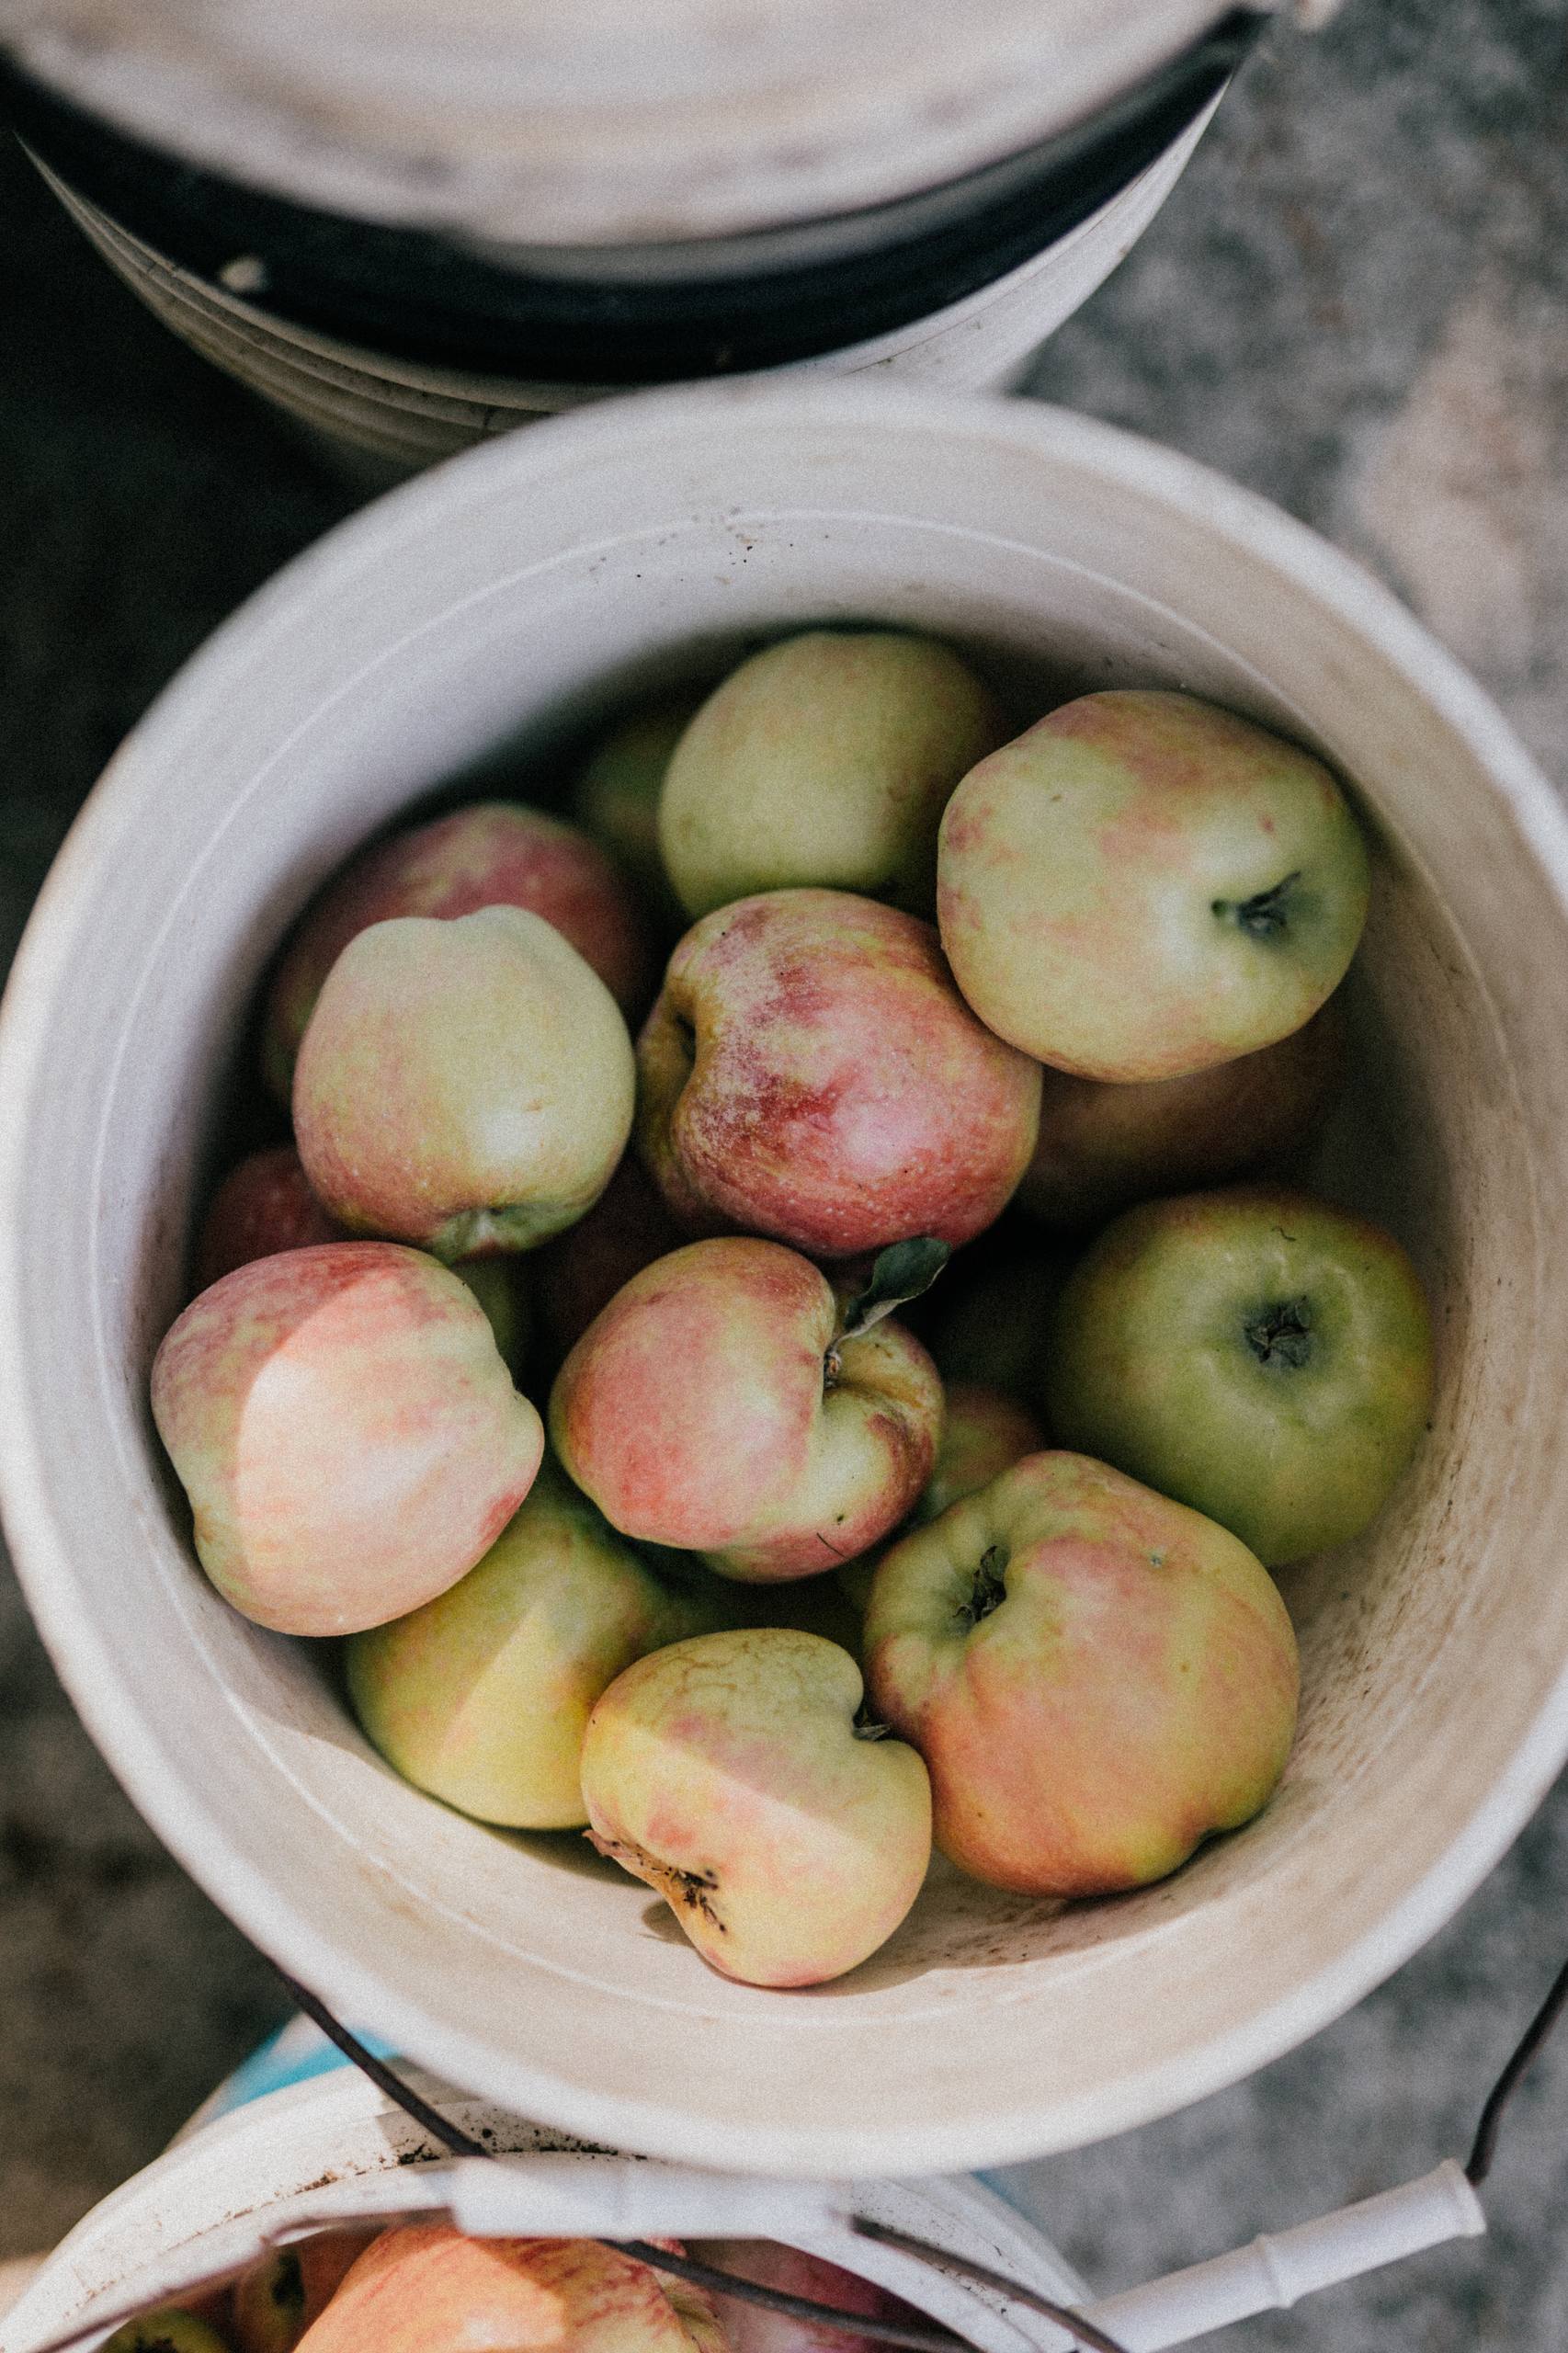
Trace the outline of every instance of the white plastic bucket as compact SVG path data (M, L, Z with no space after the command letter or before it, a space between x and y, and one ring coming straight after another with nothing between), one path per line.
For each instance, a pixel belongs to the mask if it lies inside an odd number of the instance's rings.
M296 325L178 266L131 233L45 167L43 175L105 260L161 321L202 355L331 446L396 477L549 414L608 396L610 385L529 381L422 364ZM768 371L776 379L855 375L953 391L1006 391L1014 386L1042 343L1086 300L1126 256L1168 197L1212 116L1211 101L1161 156L1075 228L979 291L896 330Z
M364 2077L349 2070L271 2094L193 2131L94 2209L56 2249L0 2323L0 2353L25 2353L89 2322L96 2305L108 2316L130 2304L158 2305L165 2283L191 2284L259 2249L262 2234L307 2211L352 2218L356 2198L375 2201L378 2176L402 2201L439 2197L428 2167L444 2154L427 2133ZM1075 2302L1083 2291L1044 2240L982 2184L963 2180L856 2185L855 2210L932 2244L969 2256L1056 2301ZM986 2353L1025 2353L1054 2331L1017 2306L1009 2319L995 2296L915 2257L793 2216L783 2187L759 2200L772 2234L877 2280ZM629 2236L616 2206L621 2165L420 2077L415 2086L460 2128L498 2152L559 2153L569 2160L571 2195L594 2201L597 2183L603 2210L585 2225L611 2236ZM705 2185L670 2190L689 2218L682 2235L699 2237ZM714 2228L713 2236L760 2235Z
M0 1469L16 1560L46 1640L89 1728L160 1835L242 1927L338 2009L509 2109L617 2146L741 2168L868 2176L988 2165L1115 2133L1231 2082L1311 2033L1392 1970L1451 1913L1519 1828L1568 1751L1568 1455L1558 1442L1568 1339L1568 821L1494 710L1387 593L1295 522L1203 470L1107 427L1029 405L823 386L658 395L585 412L477 451L383 500L289 569L218 633L122 748L60 858L17 960L0 1036ZM1359 989L1363 1070L1346 1189L1397 1223L1426 1269L1438 1307L1440 1380L1433 1432L1370 1538L1284 1580L1301 1628L1305 1681L1301 1736L1283 1790L1257 1823L1141 1895L1056 1911L938 1872L900 1935L848 1979L797 1995L733 1985L704 1970L650 1895L568 1840L520 1840L478 1827L401 1785L354 1731L308 1648L256 1631L200 1578L145 1409L149 1358L176 1311L218 1090L263 966L290 918L335 862L408 800L512 729L543 752L618 697L764 630L839 614L920 623L972 646L1029 709L1085 685L1179 683L1290 729L1354 779L1381 847Z

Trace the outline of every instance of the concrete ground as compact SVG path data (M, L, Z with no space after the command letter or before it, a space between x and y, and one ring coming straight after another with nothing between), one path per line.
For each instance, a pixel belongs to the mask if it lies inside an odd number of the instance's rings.
M1282 32L1247 70L1174 198L1128 263L1042 355L1031 390L1175 444L1273 497L1382 572L1494 692L1551 774L1568 775L1568 75L1562 0L1349 0L1337 24L1312 39ZM83 246L12 149L0 159L0 944L7 956L62 831L115 743L181 661L238 601L353 503L284 430L152 324ZM75 1724L8 1577L0 1568L0 2259L46 2244L153 2151L284 2009L271 1972L160 1851ZM1347 2018L1241 2087L1138 2134L1009 2178L1096 2285L1125 2284L1413 2175L1464 2146L1489 2078L1568 1948L1568 1796L1560 1785L1510 1855L1441 1937ZM1568 2040L1522 2093L1489 2193L1493 2235L1217 2339L1249 2353L1562 2353L1568 2331Z

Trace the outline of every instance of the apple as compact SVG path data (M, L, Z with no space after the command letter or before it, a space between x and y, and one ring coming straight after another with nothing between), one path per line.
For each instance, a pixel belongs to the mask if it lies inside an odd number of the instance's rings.
M710 2302L699 2289L665 2278L612 2245L584 2239L470 2238L446 2224L413 2223L386 2231L361 2257L300 2343L301 2353L722 2353L722 2342Z
M118 2328L103 2342L102 2353L230 2353L228 2340L204 2320L184 2309L164 2306Z
M1252 1184L1142 1204L1113 1222L1085 1255L1062 1292L1053 1331L1047 1406L1061 1442L1091 1451L1221 1522L1271 1567L1349 1540L1374 1519L1415 1451L1431 1409L1434 1376L1432 1324L1419 1276L1399 1243L1365 1219L1290 1188Z
M621 1289L571 1351L553 1385L548 1412L552 1442L568 1474L625 1536L700 1552L715 1569L744 1581L794 1577L828 1569L872 1543L908 1511L934 1463L942 1415L941 1384L923 1347L894 1321L848 1328L828 1279L802 1256L769 1241L739 1237L694 1243L656 1261Z
M681 734L669 761L659 808L659 837L667 873L689 915L699 916L737 899L784 887L818 884L860 892L927 915L934 902L937 832L945 802L962 775L1006 738L1007 727L992 692L958 654L935 640L899 631L819 629L786 639L749 657L710 693Z
M638 1148L678 1221L690 1232L745 1231L770 1235L814 1256L838 1258L926 1233L959 1245L992 1223L1013 1192L1034 1150L1040 1084L1039 1064L992 1037L953 988L932 926L847 892L803 888L748 898L699 920L674 950L662 992L639 1040Z
M971 769L954 792L941 822L937 915L944 947L962 995L995 1033L1046 1063L1095 1080L1137 1082L1175 1078L1268 1046L1306 1023L1343 978L1365 924L1370 864L1360 827L1329 768L1298 746L1236 715L1181 693L1115 690L1087 695L1061 708Z
M1047 1225L1068 1229L1099 1223L1142 1198L1176 1193L1278 1165L1299 1152L1320 1125L1343 1074L1344 1010L1336 994L1310 1021L1269 1047L1178 1078L1114 1085L1045 1069L1038 1146L1016 1196L1020 1207Z
M653 1653L625 1671L602 1696L589 1719L581 1768L593 1843L663 1895L699 1953L722 1973L748 1984L797 1987L833 1979L864 1961L890 1937L915 1901L930 1859L930 1800L926 1771L915 1751L859 1720L863 1678L852 1657L827 1641L791 1629L760 1628L707 1634Z
M323 1209L312 1190L296 1150L290 1144L249 1154L226 1174L216 1189L199 1233L196 1257L199 1286L204 1289L242 1265L278 1252L346 1238L343 1228Z
M566 1352L632 1275L680 1245L684 1237L659 1192L633 1153L622 1159L604 1193L581 1220L541 1249L536 1259L543 1319L558 1348Z
M937 1845L960 1867L994 1886L1040 1895L1079 1897L1129 1890L1173 1871L1207 1836L1244 1824L1268 1801L1290 1754L1298 1695L1298 1654L1289 1616L1269 1576L1251 1552L1222 1528L1094 1460L1051 1450L1031 1455L888 1551L875 1576L864 1629L868 1687L879 1715L918 1747L931 1773Z
M356 2261L380 2234L375 2227L345 2226L319 2232L284 2246L272 2248L247 2268L233 2285L230 2325L236 2353L290 2353L327 2304Z
M312 1191L345 1227L426 1245L448 1262L489 1251L529 1249L582 1216L607 1185L630 1134L635 1077L630 1038L613 998L575 949L538 915L494 905L453 921L406 917L371 926L345 948L323 985L296 1063L292 1099L296 1142Z
M744 2280L875 2319L917 2323L926 2317L881 2286L817 2256L769 2241L724 2240L697 2243L690 2251L702 2260ZM715 2291L715 2303L732 2353L873 2353L881 2341L820 2325Z
M196 1253L200 1284L203 1290L240 1266L279 1252L351 1237L317 1203L294 1147L280 1146L251 1154L226 1175L217 1189L200 1230ZM486 1313L504 1361L516 1377L528 1352L530 1321L522 1269L515 1260L476 1258L460 1262L451 1268L472 1292Z
M159 1347L152 1371L152 1410L160 1437L192 1505L196 1552L208 1576L235 1607L258 1624L294 1634L341 1635L403 1615L458 1581L486 1552L529 1490L543 1450L539 1414L514 1388L483 1313L466 1285L427 1255L393 1245L346 1241L266 1256L240 1267L200 1294L178 1318Z
M659 801L669 759L690 718L705 698L707 689L688 689L656 698L627 715L601 739L583 767L573 791L573 813L580 824L614 854L641 892L644 904L675 930L684 929L686 918L665 872L658 837Z
M643 1653L722 1621L697 1596L667 1587L548 1461L519 1509L485 1556L453 1586L405 1617L352 1636L347 1647L347 1682L356 1713L369 1739L403 1779L463 1812L489 1823L536 1831L579 1827L585 1820L579 1779L581 1744L590 1709L608 1684Z
M262 1040L263 1068L276 1094L289 1101L294 1061L323 983L345 947L369 926L398 916L456 919L494 904L528 909L562 933L594 969L631 1020L641 1017L653 991L653 951L635 901L613 861L576 826L520 803L476 802L375 843L336 875L307 909L287 944L267 996Z

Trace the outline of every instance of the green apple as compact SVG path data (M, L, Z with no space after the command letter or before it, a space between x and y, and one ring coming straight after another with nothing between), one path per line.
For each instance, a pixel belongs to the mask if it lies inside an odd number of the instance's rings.
M1284 1604L1261 1563L1225 1529L1093 1460L1052 1450L1031 1455L889 1550L874 1579L864 1631L868 1686L876 1712L920 1750L931 1775L936 1841L951 1860L989 1884L1064 1898L1115 1893L1164 1877L1213 1833L1240 1826L1265 1804L1282 1773L1292 1739L1299 1683L1295 1640Z
M828 1641L791 1629L762 1628L710 1634L665 1648L640 1661L610 1685L591 1715L583 1750L582 1783L594 1844L665 1896L697 1950L722 1973L756 1984L801 1987L853 1969L888 1938L914 1904L930 1859L930 1798L926 1771L915 1751L861 1721L862 1676L851 1657Z
M104 2343L102 2353L230 2353L226 2339L204 2321L181 2309L162 2307L119 2327Z
M1221 1522L1272 1567L1348 1540L1373 1520L1414 1453L1429 1415L1434 1380L1432 1323L1419 1277L1399 1243L1366 1220L1294 1189L1254 1184L1142 1204L1114 1222L1087 1251L1065 1286L1054 1324L1047 1406L1058 1439L1098 1456Z
M876 897L926 915L934 900L937 832L945 802L960 778L1006 737L1006 728L992 693L954 651L927 637L889 631L815 630L769 646L744 662L711 693L683 733L669 762L660 804L659 833L665 868L685 907L694 918L744 896L796 885L823 885Z
M392 1623L357 1636L347 1645L347 1685L359 1722L379 1750L405 1779L477 1819L511 1827L553 1831L585 1823L578 1762L589 1711L608 1684L643 1653L720 1622L716 1613L662 1583L554 1466L547 1461L521 1508L476 1567L436 1600Z
M991 1029L1043 1062L1086 1077L1127 1083L1175 1078L1266 1047L1303 1025L1340 983L1367 917L1370 879L1367 845L1343 792L1328 767L1296 745L1220 708L1172 691L1106 691L1073 700L973 767L952 794L941 825L937 912L942 941L960 991Z
M684 927L683 913L667 877L659 846L658 824L660 797L670 758L689 720L704 699L707 689L691 689L659 698L634 710L601 738L585 763L574 787L573 812L578 823L619 858L651 910L677 930Z

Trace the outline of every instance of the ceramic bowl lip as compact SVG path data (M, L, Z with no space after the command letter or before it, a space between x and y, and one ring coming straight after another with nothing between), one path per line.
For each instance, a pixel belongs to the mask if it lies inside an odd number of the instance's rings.
M561 417L472 450L380 498L300 556L230 617L165 688L118 752L74 824L40 894L0 1011L0 1103L28 1103L51 1057L52 1000L72 952L73 907L92 878L133 830L142 800L211 710L255 689L282 644L437 526L449 537L496 494L555 474L562 461L714 426L964 437L980 462L987 444L1046 456L1179 515L1259 561L1379 646L1470 749L1568 918L1568 814L1492 700L1386 587L1306 526L1201 464L1121 429L1042 404L837 383L781 387L744 384L653 392ZM759 2118L739 2154L731 2134L671 2105L573 2086L494 2048L485 2035L381 1980L373 1959L340 1948L277 1886L263 1887L189 1790L170 1790L130 1694L119 1688L108 1631L79 1606L70 1548L40 1452L46 1398L22 1355L27 1333L17 1206L35 1187L18 1120L0 1122L0 1492L18 1574L37 1624L87 1729L158 1836L240 1928L342 2014L389 2036L446 2078L586 2139L664 2157L785 2174L896 2174L1001 2165L1040 2154L1040 2116L1026 2096L1010 2112L896 2131L865 2121L794 2128ZM1258 2015L1177 2057L1145 2065L1053 2107L1051 2146L1102 2140L1223 2088L1309 2038L1388 1976L1449 1919L1512 1842L1568 1756L1568 1662L1525 1736L1437 1865L1359 1938Z

